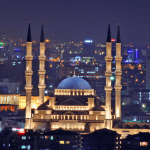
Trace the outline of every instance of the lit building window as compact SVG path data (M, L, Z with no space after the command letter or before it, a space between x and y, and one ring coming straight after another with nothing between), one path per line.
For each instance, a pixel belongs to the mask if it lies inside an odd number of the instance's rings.
M27 146L23 145L22 144L21 149L26 149L26 147Z
M70 141L66 141L66 144L70 144Z
M98 124L96 127L97 131L99 128Z
M40 136L40 139L44 139L44 136Z
M59 141L59 144L64 144L64 141Z
M53 140L53 136L52 135L50 139Z
M26 146L27 150L30 150L30 145L28 145Z
M93 112L91 111L88 112L90 113L88 114L93 115Z
M96 115L96 120L98 120L98 115Z
M25 140L26 138L26 136L22 136L22 140Z
M146 142L140 142L140 146L148 146L148 143Z
M70 124L67 124L67 129L70 129Z
M41 119L43 119L43 114L41 114Z

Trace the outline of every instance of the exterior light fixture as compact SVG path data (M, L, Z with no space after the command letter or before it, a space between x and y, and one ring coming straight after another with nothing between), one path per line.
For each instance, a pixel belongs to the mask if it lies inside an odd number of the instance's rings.
M112 74L112 76L110 76L110 80L113 81L115 80L115 78Z

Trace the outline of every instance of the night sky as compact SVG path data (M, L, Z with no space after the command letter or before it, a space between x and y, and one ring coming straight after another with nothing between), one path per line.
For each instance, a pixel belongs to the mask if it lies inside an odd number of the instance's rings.
M150 46L150 0L0 0L0 35L6 35L13 40L17 40L22 39L26 40L28 24L29 18L31 21L31 28L32 40L40 40L40 33L42 21L44 22L44 27L45 37L51 39L55 40L68 41L82 41L87 38L91 38L95 42L100 42L105 45L107 34L108 23L110 20L112 38L116 38L117 32L117 27L118 21L120 24L121 39L123 44L127 44L131 43L135 45L145 45Z

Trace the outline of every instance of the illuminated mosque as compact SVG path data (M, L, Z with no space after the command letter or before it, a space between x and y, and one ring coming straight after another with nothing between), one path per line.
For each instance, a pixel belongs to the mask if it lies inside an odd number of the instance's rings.
M42 130L54 130L60 128L67 130L80 132L87 133L92 132L99 129L105 128L110 129L116 131L123 136L125 136L128 134L135 134L139 132L150 132L149 129L127 129L117 126L117 124L114 128L114 122L121 119L121 91L122 87L121 82L121 77L122 73L121 68L121 59L122 61L121 52L121 45L119 23L118 26L116 45L116 55L115 59L116 63L115 78L116 80L114 88L115 88L115 114L112 114L111 103L111 93L112 89L111 82L112 70L111 66L112 62L112 48L110 28L110 24L109 23L108 30L106 46L106 54L105 58L106 64L106 69L105 74L106 78L105 95L106 93L105 105L98 100L94 91L91 87L88 82L81 78L77 77L74 72L73 78L72 76L61 81L56 89L55 88L54 94L50 95L49 99L46 101L44 100L45 82L45 72L46 74L45 65L45 47L44 38L43 23L42 25L40 41L39 69L38 71L39 75L39 86L38 84L39 92L39 108L35 109L33 115L31 112L31 108L32 84L32 73L33 75L32 66L32 58L33 60L32 51L32 44L30 27L30 23L29 21L28 33L27 37L26 60L26 69L25 73L26 79L26 87L25 85L26 93L26 116L25 129Z

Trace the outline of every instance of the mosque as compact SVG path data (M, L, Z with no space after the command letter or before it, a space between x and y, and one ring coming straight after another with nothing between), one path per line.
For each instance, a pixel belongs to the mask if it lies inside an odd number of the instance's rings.
M26 60L26 69L25 73L26 79L26 87L25 85L26 93L26 116L25 129L30 129L37 130L39 129L48 131L49 130L54 130L60 128L67 130L80 132L87 133L92 132L99 129L105 128L110 129L116 131L123 136L125 136L128 134L135 134L139 132L150 132L150 129L128 129L123 128L123 124L114 126L114 122L115 122L121 119L121 91L122 87L121 82L121 77L122 73L121 68L121 59L122 61L121 52L121 45L119 23L118 26L116 45L116 55L115 59L116 63L115 78L116 80L114 88L115 88L115 114L112 114L111 105L111 93L112 89L111 82L112 70L111 66L112 61L111 42L110 23L108 29L107 39L106 46L106 54L105 58L106 64L106 72L105 70L106 82L105 91L106 95L105 104L99 101L96 96L94 91L91 87L88 82L81 78L77 77L74 72L73 77L66 78L60 82L58 86L48 100L44 102L45 80L45 49L44 36L43 23L42 25L40 43L39 69L38 71L39 75L39 86L38 84L39 92L39 106L32 115L31 111L31 107L32 85L32 73L33 75L32 66L32 58L33 60L32 51L32 43L31 36L30 23L29 21L28 33L27 37Z

